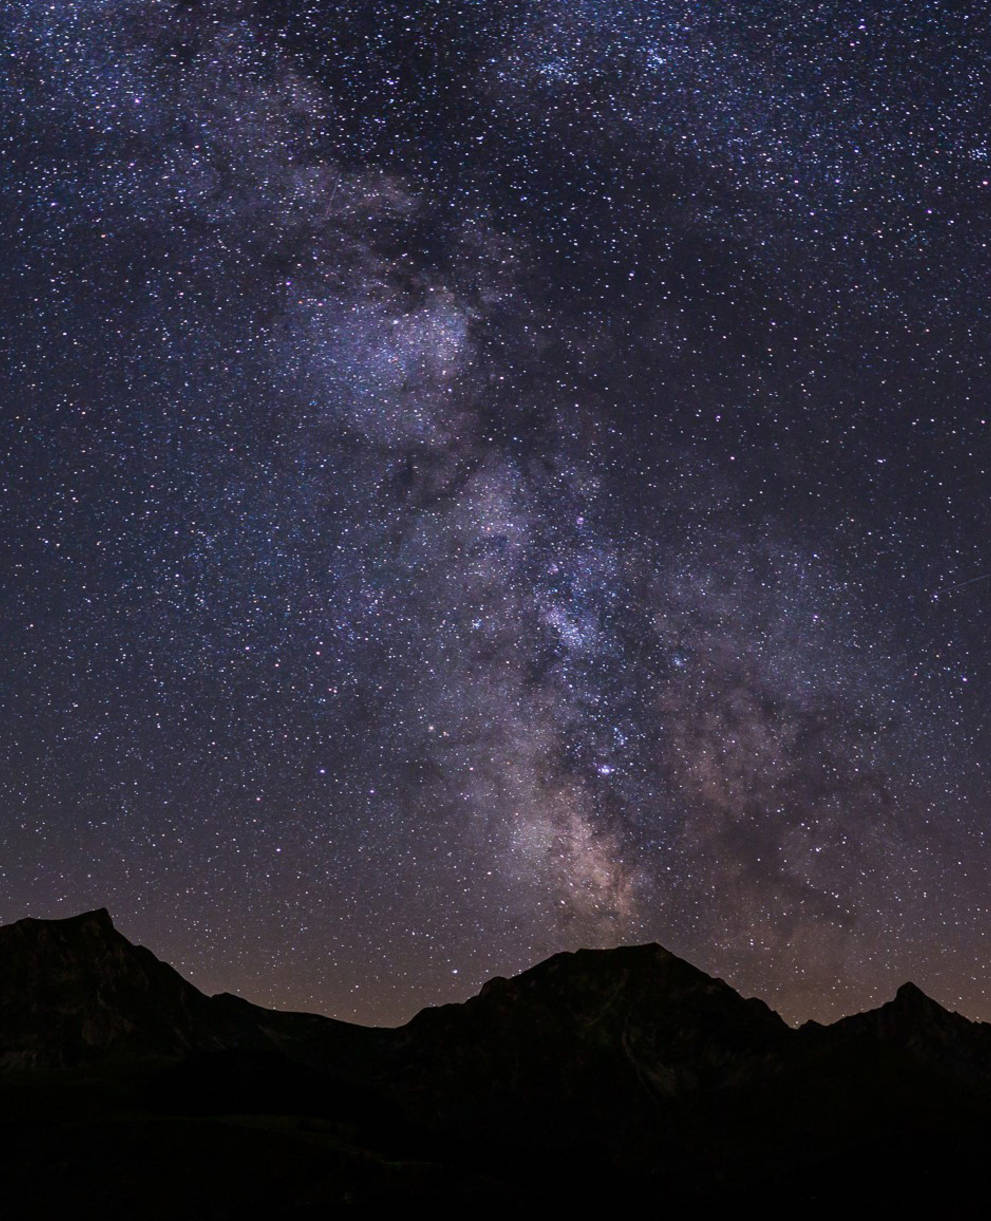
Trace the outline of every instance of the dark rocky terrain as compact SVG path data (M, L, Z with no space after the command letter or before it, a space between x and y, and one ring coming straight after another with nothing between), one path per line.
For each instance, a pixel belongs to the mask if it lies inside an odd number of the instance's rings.
M0 1147L7 1216L322 1217L335 1208L361 1209L415 1201L435 1207L673 1207L748 1201L769 1206L942 1205L965 1200L981 1183L991 1112L991 1028L947 1011L909 983L883 1007L824 1027L811 1023L794 1031L760 1001L747 999L656 945L560 954L512 979L494 979L467 1003L425 1010L401 1029L368 1029L312 1015L269 1011L228 995L206 997L150 952L126 941L103 910L60 921L25 920L0 929Z

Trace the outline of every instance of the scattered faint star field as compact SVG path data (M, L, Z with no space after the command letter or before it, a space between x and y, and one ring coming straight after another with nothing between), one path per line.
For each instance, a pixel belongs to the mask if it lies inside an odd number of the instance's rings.
M991 1020L991 643L990 379L991 23L983 3L821 0L351 0L9 0L0 16L0 232L4 283L0 303L0 921L101 907L203 989L374 1024L394 1024L562 949L654 940L796 1020L832 1017L885 1000L906 977L968 1016Z

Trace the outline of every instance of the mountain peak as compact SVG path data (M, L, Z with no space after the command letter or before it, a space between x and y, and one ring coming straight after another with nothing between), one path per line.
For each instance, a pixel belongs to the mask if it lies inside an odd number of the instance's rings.
M57 921L45 922L53 924L60 924L64 926L77 926L81 928L90 928L107 932L117 932L109 911L105 906Z
M63 1067L114 1054L178 1054L197 1043L207 999L147 949L134 945L116 930L106 907L55 920L27 918L0 929L0 952L3 968L0 979L0 1067Z
M457 1089L467 1095L486 1097L509 1081L527 1080L536 1116L541 1098L596 1098L602 1107L616 1105L633 1124L627 1090L640 1106L689 1094L699 1089L742 1082L782 1052L790 1035L785 1023L761 1001L744 999L725 983L711 977L655 943L558 953L514 977L489 979L478 995L463 1004L422 1010L399 1034L414 1052L419 1085L427 1094L449 1088L452 1062L458 1065Z
M899 987L893 999L884 1008L890 1012L919 1017L934 1017L942 1015L950 1016L950 1012L909 980Z
M923 1004L933 1005L938 1004L911 981L906 981L897 989L894 1000L897 1004L917 1006Z
M48 930L55 932L69 932L89 928L106 932L116 932L111 915L105 906L66 917L51 919L35 917L24 917L6 928L18 928L24 931L34 928Z

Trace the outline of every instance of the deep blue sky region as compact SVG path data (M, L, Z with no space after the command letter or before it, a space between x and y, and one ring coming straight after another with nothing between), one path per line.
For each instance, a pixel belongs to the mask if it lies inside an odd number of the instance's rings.
M108 906L122 931L166 957L203 989L388 1025L561 949L654 940L797 1019L827 1019L884 1000L905 977L969 1016L991 1019L991 792L989 260L991 29L982 3L719 0L303 1L9 0L0 16L0 346L0 921Z

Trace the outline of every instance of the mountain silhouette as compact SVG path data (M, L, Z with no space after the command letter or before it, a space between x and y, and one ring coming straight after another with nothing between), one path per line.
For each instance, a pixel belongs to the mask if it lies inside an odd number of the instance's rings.
M792 1203L840 1205L850 1191L879 1204L957 1198L978 1181L991 1105L991 1028L949 1011L908 983L885 1006L826 1025L787 1026L773 1011L654 944L558 954L511 979L494 978L466 1003L426 1009L401 1028L372 1029L309 1014L272 1011L229 995L206 996L146 949L129 943L104 909L57 921L26 919L0 929L0 1158L13 1200L21 1189L34 1194L33 1215L168 1216L178 1208L203 1216L317 1216L329 1207L374 1202L635 1204L658 1197L687 1206L784 1193ZM109 1148L119 1170L109 1179L96 1171Z
M0 930L0 1069L73 1067L86 1064L179 1058L191 1053L249 1051L278 1053L305 1062L320 1063L336 1035L349 1055L364 1034L374 1041L374 1032L321 1016L266 1010L229 994L207 997L144 947L133 945L116 930L105 908L61 920L24 919Z

